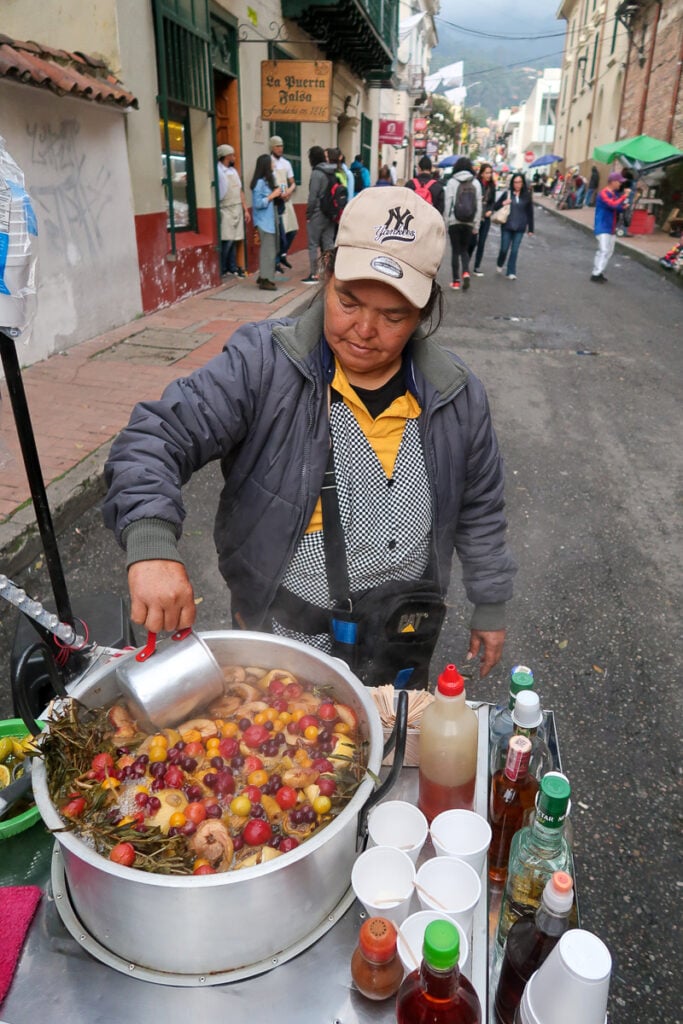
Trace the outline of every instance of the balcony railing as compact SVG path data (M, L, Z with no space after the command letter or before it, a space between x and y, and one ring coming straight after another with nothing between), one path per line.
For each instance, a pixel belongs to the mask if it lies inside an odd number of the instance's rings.
M313 0L282 0L282 12L284 17L296 21L304 31L316 39L328 58L332 60L344 60L360 77L375 78L389 74L398 43L398 0Z

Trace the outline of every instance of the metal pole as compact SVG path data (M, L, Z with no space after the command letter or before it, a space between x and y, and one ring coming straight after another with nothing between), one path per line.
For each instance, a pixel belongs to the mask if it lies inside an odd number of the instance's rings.
M58 549L33 430L14 341L0 330L0 354L28 480L55 600L58 617L61 621L73 626L74 620Z

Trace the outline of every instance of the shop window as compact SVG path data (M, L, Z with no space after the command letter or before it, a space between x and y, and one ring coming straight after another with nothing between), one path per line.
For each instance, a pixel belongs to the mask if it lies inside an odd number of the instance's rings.
M197 224L189 113L188 109L170 104L167 122L161 119L159 123L162 158L162 167L167 209L167 228L177 231L197 230Z
M619 19L615 16L614 20L614 24L611 44L610 55L614 54L615 49L616 45L618 26L619 26Z
M595 74L596 65L598 48L599 40L599 32L596 32L594 43L591 65L590 76L590 80L593 81Z

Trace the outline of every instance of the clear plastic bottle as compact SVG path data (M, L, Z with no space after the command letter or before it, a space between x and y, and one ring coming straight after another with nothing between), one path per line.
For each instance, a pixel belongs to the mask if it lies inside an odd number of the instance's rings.
M467 706L463 679L455 665L448 665L439 677L434 700L426 709L422 717L419 740L419 787L418 806L430 822L441 812L455 808L473 809L476 774L478 735L478 721L475 712Z
M495 996L495 1024L513 1024L516 1010L521 1000L526 983L547 957L564 932L569 928L569 916L573 903L573 884L571 876L564 872L554 872L546 884L541 903L534 918L526 917L519 920L510 929L505 948L505 952Z
M526 915L533 915L540 904L544 886L554 871L564 871L573 877L573 866L571 850L564 834L564 826L570 807L571 788L568 779L559 772L549 772L542 778L536 802L536 815L533 825L524 827L513 836L508 865L508 874L502 902L496 938L496 956L502 954L509 931L515 921Z
M523 665L514 665L511 671L508 700L497 705L491 712L489 718L489 749L491 753L491 775L501 766L493 761L494 753L507 746L503 741L509 739L513 731L512 712L514 708L517 694L522 691L532 689L534 685L534 677L531 669Z
M480 1003L474 987L460 972L458 965L459 947L459 934L452 921L432 921L425 930L422 962L420 967L405 978L398 993L396 1008L398 1024L481 1024L482 1018Z
M533 691L528 690L519 692L512 714L513 728L512 735L524 736L530 738L532 745L529 772L538 782L552 768L552 760L549 749L541 732L543 715L538 694ZM495 772L505 767L508 746L510 737L506 737L495 753ZM492 755L492 768L494 760Z
M492 831L492 840L489 848L488 863L489 881L500 885L506 881L510 848L514 834L523 826L525 813L534 806L539 782L528 772L532 748L531 740L523 736L514 736L509 740L507 761L504 769L496 772L492 778L489 811L489 819Z
M403 967L397 952L397 933L394 924L386 918L374 917L365 921L360 929L358 945L353 954L351 964L351 971L353 982L362 994L371 1000L384 1000L396 994L402 982L404 974Z

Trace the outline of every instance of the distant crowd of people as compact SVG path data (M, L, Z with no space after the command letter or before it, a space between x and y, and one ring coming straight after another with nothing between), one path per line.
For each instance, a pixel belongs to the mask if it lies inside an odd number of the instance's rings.
M446 180L425 154L419 161L411 178L402 184L417 193L443 216L450 244L452 290L469 290L472 276L483 277L482 263L492 222L500 225L500 240L495 271L512 281L516 280L518 254L525 234L534 235L534 194L553 198L561 209L596 207L595 231L598 247L591 281L607 281L604 273L614 248L614 233L627 233L637 193L630 170L610 175L606 188L601 190L599 170L595 165L587 178L576 167L565 174L536 169L529 184L521 171L511 173L505 181L487 161L475 168L469 158L459 156ZM245 277L245 270L236 263L237 243L245 239L246 226L253 222L259 253L258 288L270 291L277 290L277 276L292 268L287 255L299 228L293 200L297 187L291 163L285 157L282 137L271 136L268 152L258 157L250 182L253 209L248 209L232 146L222 145L217 148L219 194L221 214L221 274ZM310 271L302 282L317 284L321 256L334 247L338 223L345 206L360 192L371 187L392 187L398 184L397 162L381 166L374 182L359 153L349 165L341 149L312 146L308 153L311 170L305 214Z

